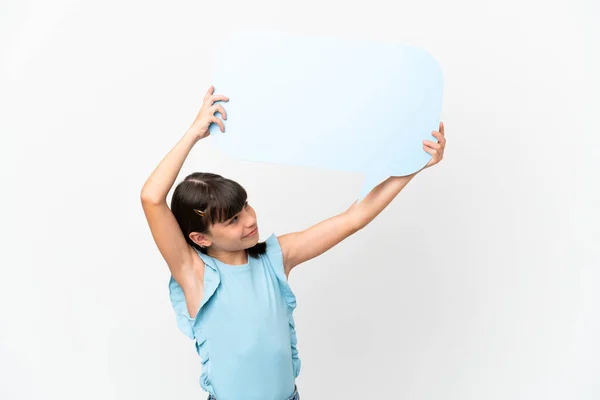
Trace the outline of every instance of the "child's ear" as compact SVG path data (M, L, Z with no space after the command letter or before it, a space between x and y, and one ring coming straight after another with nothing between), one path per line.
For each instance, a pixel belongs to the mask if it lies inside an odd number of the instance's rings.
M189 238L195 243L201 246L208 247L211 243L209 238L204 234L197 232L192 232L189 234Z

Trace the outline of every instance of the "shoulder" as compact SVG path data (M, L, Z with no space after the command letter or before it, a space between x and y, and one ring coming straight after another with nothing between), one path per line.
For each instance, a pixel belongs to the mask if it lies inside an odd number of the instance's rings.
M266 256L273 260L275 262L281 262L283 254L282 253L282 247L280 241L274 232L265 240L266 248L265 252Z
M286 253L285 249L282 245L281 236L278 237L275 233L270 234L264 242L264 244L267 246L263 255L268 261L267 262L274 268L276 273L283 275L287 278L289 271L286 267Z
M288 234L278 236L274 233L268 237L266 241L267 247L267 253L281 264L286 277L287 278L291 269L289 262L290 235Z

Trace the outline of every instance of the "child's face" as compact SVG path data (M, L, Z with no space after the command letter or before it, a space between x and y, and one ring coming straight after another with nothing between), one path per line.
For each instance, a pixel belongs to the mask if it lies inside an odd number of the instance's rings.
M228 251L235 251L248 248L253 246L257 243L259 238L256 214L253 208L247 202L242 211L227 221L213 225L210 229L212 238L212 245Z

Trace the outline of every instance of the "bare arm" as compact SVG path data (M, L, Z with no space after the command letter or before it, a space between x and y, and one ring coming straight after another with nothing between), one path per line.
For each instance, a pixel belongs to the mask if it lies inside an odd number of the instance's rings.
M143 186L141 192L141 199L148 202L157 203L165 201L168 193L172 187L186 159L194 145L199 141L198 136L192 132L187 131L184 135L162 160L152 173Z
M142 188L141 195L142 200L146 199L152 202L159 202L165 200L167 195L180 171L183 164L193 146L200 140L209 136L209 125L214 122L220 126L222 133L225 130L223 122L213 114L217 111L221 113L226 120L227 118L224 108L219 104L212 104L218 100L228 101L228 97L221 95L213 95L215 87L211 86L203 99L203 103L193 123L173 149L167 154L155 169Z
M182 284L184 272L189 277L189 269L193 264L193 250L184 237L174 215L167 204L166 197L174 182L187 156L194 145L198 140L195 136L186 132L171 151L167 154L155 169L142 188L141 199L143 209L154 240L175 279Z
M359 203L355 203L342 213L327 219L303 231L291 233L278 237L282 250L286 275L297 265L313 258L325 252L367 225L388 206L391 202L402 190L419 172L436 164L442 160L446 142L443 123L440 123L440 131L434 131L433 135L438 139L438 143L431 141L424 140L424 150L433 156L425 167L415 173L405 176L392 176L372 189L370 193Z
M214 101L228 99L224 96L212 96L214 89L211 85L205 97L201 108L194 122L179 141L162 160L152 173L143 186L140 195L143 209L155 242L161 254L167 263L172 275L182 287L188 278L193 275L189 273L194 264L193 259L195 250L188 244L173 214L167 204L166 198L193 146L200 140L209 135L208 129L211 122L217 123L224 132L223 122L213 114L218 110L226 118L225 111L221 105L213 105Z
M392 176L387 179L372 189L370 193L358 204L356 202L346 211L352 216L360 230L367 225L389 205L392 201L401 191L420 171L414 173L406 176Z
M363 228L369 223L386 207L417 173L408 176L398 177L391 177L377 186L359 203L355 203L342 213L329 218L303 231L290 233L278 237L284 258L284 268L286 275L296 266L320 255Z

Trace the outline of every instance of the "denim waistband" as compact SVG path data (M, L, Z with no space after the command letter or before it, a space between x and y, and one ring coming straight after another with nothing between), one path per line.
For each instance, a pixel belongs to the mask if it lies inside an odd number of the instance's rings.
M290 398L285 400L300 400L300 398L298 390L297 385L295 385L294 391ZM211 394L210 393L207 400L216 400L218 399Z

